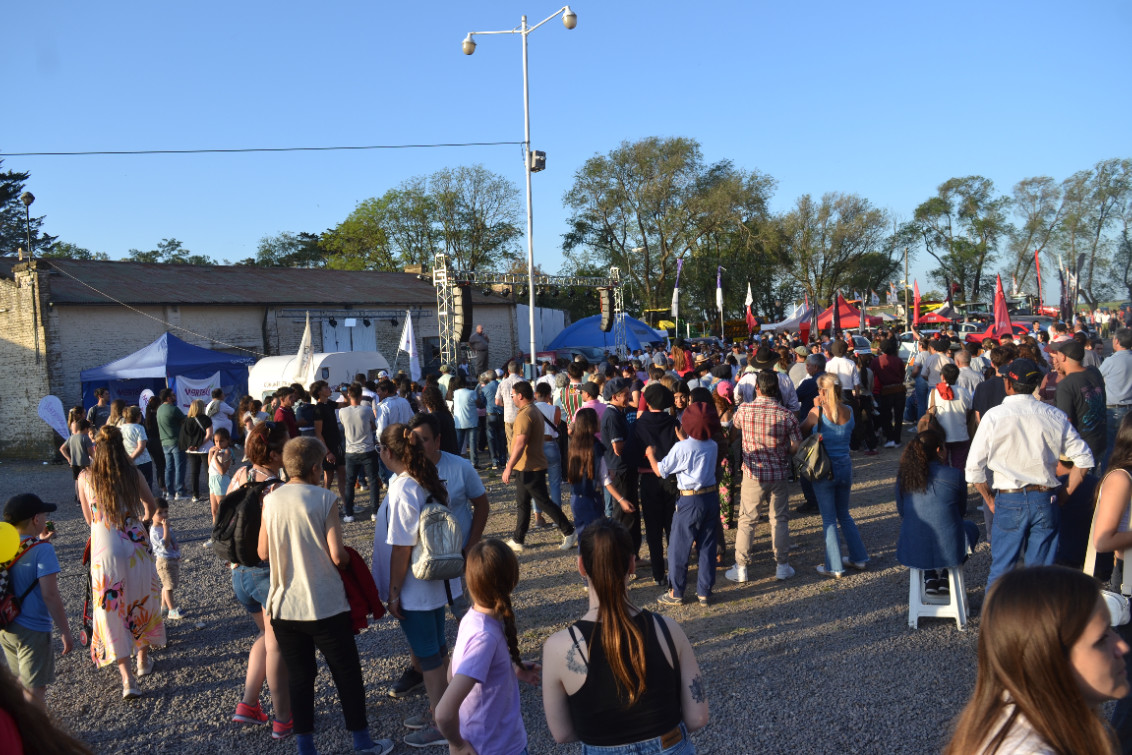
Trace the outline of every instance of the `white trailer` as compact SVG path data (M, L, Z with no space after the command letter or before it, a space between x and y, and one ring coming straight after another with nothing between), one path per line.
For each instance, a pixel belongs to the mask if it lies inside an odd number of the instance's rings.
M315 353L309 369L305 375L295 375L295 368L297 357L293 355L262 358L249 368L248 389L251 396L260 399L273 393L279 388L297 382L308 388L310 384L318 380L326 380L332 387L351 382L358 373L365 374L368 379L376 379L377 372L390 369L389 363L379 351L354 351L348 352Z

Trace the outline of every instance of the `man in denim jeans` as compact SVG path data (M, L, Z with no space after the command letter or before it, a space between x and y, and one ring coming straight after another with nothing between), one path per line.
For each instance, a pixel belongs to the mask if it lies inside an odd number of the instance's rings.
M1064 493L1071 495L1094 466L1094 460L1088 446L1060 410L1038 401L1033 394L1041 381L1041 374L1032 359L1020 358L1010 363L1003 373L1007 395L1002 404L987 411L981 420L970 448L965 470L966 480L975 486L994 515L990 540L992 560L987 586L988 591L998 577L1013 568L1024 554L1027 566L1053 564L1057 549L1060 518L1058 499L1060 485L1056 476L1057 460L1063 455L1074 463ZM988 469L994 477L988 482Z
M1132 329L1120 328L1115 331L1112 341L1113 353L1101 363L1100 372L1105 381L1107 404L1107 447L1103 466L1107 468L1108 457L1111 453L1119 425L1132 408Z

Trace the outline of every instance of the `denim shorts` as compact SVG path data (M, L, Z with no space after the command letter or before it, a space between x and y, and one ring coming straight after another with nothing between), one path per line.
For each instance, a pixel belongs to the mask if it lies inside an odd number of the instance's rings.
M232 571L232 583L236 599L252 614L261 613L266 602L270 587L270 571L267 565L251 567L237 565Z
M222 497L226 494L231 479L229 475L219 475L210 472L208 478L208 485L210 494L216 495Z
M414 654L421 662L422 670L428 671L440 666L447 651L444 626L445 620L445 606L428 611L403 610L404 619L400 619L400 624Z
M627 744L610 746L595 746L582 743L581 755L694 755L695 749L690 740L686 726L682 721L678 726L682 735L682 739L666 748L663 746L661 737L641 741Z

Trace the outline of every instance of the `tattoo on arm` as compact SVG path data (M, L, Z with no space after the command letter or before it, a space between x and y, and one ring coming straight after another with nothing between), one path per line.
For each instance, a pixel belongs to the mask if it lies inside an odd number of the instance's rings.
M568 651L566 658L567 669L572 672L585 675L587 672L587 668L579 657L579 654L576 647L571 646Z
M706 699L706 695L701 675L697 675L692 681L689 687L692 699L697 703L703 703Z

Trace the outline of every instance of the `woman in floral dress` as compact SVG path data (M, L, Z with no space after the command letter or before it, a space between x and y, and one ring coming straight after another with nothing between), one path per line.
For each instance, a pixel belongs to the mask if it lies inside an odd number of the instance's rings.
M116 662L122 678L124 700L140 697L130 662L132 655L137 654L137 675L142 676L152 672L154 662L148 653L152 646L164 646L166 638L160 611L161 586L143 520L149 520L155 508L155 502L147 483L126 454L120 428L108 425L100 429L91 466L80 477L79 492L84 517L91 527L91 568L94 629L91 650L92 659L99 668Z

